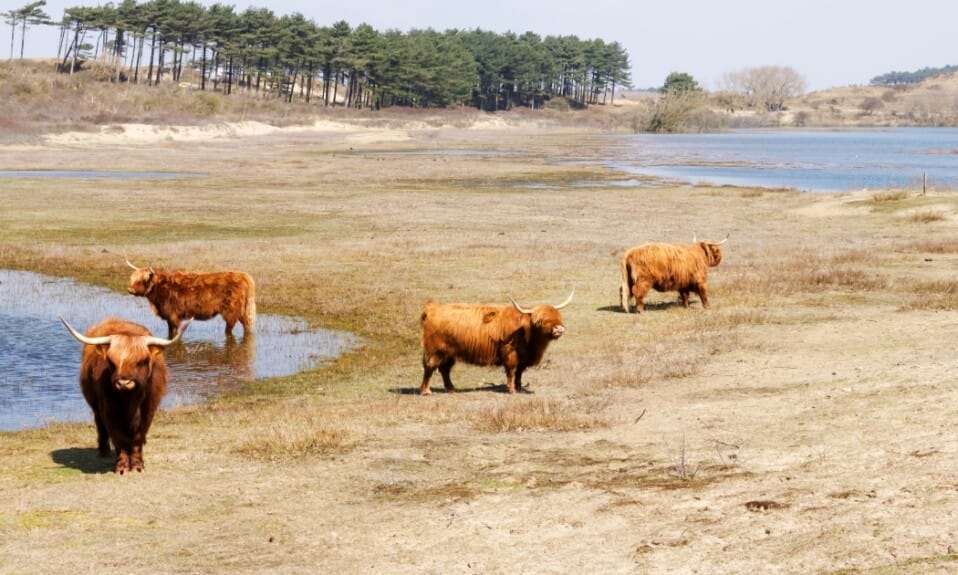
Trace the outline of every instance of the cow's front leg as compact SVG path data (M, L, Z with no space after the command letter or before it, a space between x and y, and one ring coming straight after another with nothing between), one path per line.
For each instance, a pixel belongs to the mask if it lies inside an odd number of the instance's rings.
M449 361L445 362L438 367L443 380L445 390L448 392L452 392L456 390L451 380L451 370L454 364L454 359Z
M706 285L702 284L697 287L697 292L699 296L703 308L708 308L709 306Z
M683 289L679 291L680 301L684 308L689 308L690 304L689 300L690 296L690 289Z
M515 388L516 392L521 392L523 389L521 380L523 372L524 371L522 367L518 367L516 370L515 381Z
M516 366L512 365L505 366L507 378L507 390L509 394L515 394L517 389L516 383L520 378L517 379L517 370Z
M144 465L141 445L134 445L132 449L132 455L131 455L129 467L131 471L142 472L144 469Z
M130 471L130 456L127 450L118 448L117 451L114 470L116 474L122 475Z

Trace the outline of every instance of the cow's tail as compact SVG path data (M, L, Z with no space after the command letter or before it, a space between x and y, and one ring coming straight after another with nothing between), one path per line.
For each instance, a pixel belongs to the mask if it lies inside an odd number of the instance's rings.
M248 287L246 295L245 312L246 325L244 327L244 336L248 326L248 331L252 333L255 327L256 317L255 288L255 284L252 278L247 275Z
M621 307L625 313L629 313L629 302L632 290L633 282L628 254L622 257L620 264L622 281L620 288L620 295Z

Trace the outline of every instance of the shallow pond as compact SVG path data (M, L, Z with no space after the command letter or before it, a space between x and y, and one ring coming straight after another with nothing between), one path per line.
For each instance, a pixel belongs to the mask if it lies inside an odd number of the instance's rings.
M82 344L71 336L57 318L60 314L82 333L105 317L111 315L140 323L160 337L167 337L167 325L153 314L146 299L72 281L28 272L0 270L0 432L41 426L52 421L92 421L92 415L79 390L78 373ZM316 367L358 343L357 338L348 333L312 328L301 319L258 313L255 335L242 337L242 327L237 325L234 331L237 337L228 342L224 334L224 322L218 317L208 321L194 321L183 336L183 342L168 349L166 353L170 382L162 407L168 407L199 402L241 382L267 377L285 376Z
M615 138L603 164L633 174L695 184L729 185L795 189L820 192L894 188L921 188L926 173L929 185L941 188L958 188L958 130L945 128L903 128L897 129L826 130L806 129L772 130L741 130L710 134L642 134Z

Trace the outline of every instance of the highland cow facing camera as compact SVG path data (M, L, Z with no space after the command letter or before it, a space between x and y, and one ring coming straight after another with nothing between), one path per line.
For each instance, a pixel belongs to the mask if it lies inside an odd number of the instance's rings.
M82 335L61 317L62 321L73 337L84 344L79 375L80 386L84 397L93 412L97 433L98 454L102 457L109 457L111 442L115 451L115 473L141 472L144 468L142 449L155 414L166 391L167 373L164 357L165 348L179 340L191 320L185 321L174 339L155 338L143 325L115 318L106 318Z

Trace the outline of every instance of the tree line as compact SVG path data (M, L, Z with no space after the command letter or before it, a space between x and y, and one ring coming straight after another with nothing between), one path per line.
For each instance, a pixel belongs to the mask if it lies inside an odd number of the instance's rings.
M870 85L883 85L888 86L902 84L912 84L920 82L928 78L944 74L950 74L958 71L958 66L952 65L941 67L927 67L914 71L904 72L894 71L874 77L870 81Z
M344 20L322 27L299 13L277 16L271 9L251 7L239 13L232 6L217 3L207 7L191 0L124 0L118 4L66 8L60 26L58 57L60 70L71 73L91 59L107 66L110 80L152 84L190 81L203 90L217 90L228 94L240 89L266 97L320 101L325 105L376 109L389 106L442 107L469 105L492 112L520 106L538 108L551 98L562 97L583 106L613 102L616 89L631 85L628 53L616 42L607 43L600 39L582 40L575 36L540 36L532 32L502 34L478 29L437 31L430 29L379 32L365 23L353 28Z

